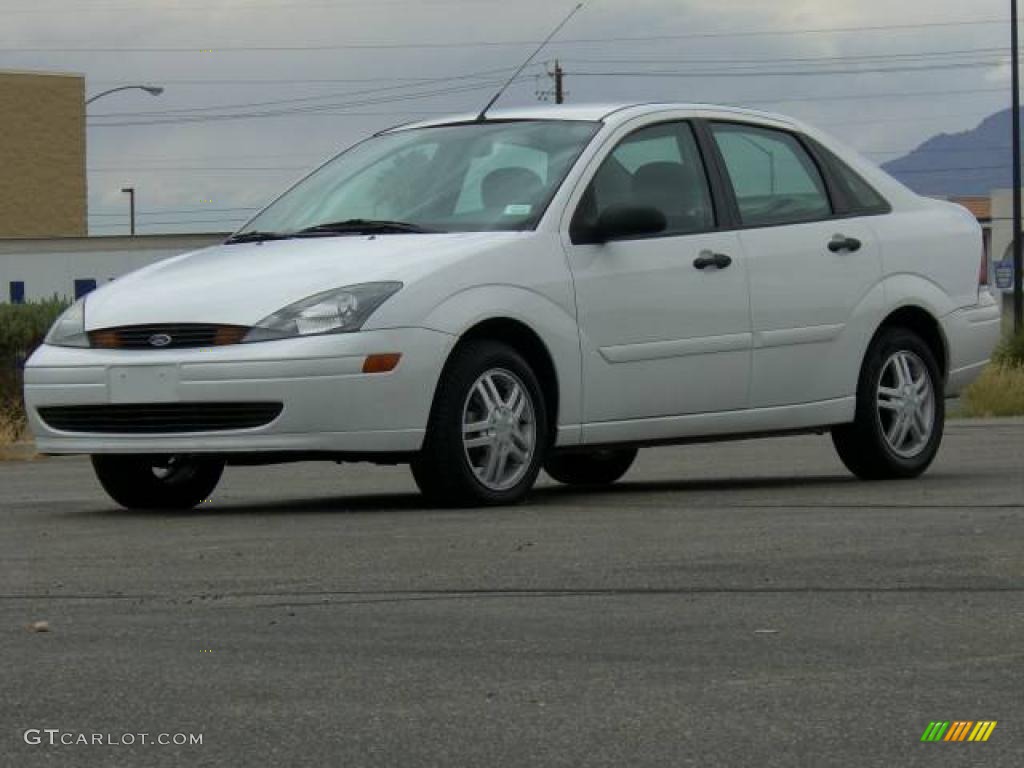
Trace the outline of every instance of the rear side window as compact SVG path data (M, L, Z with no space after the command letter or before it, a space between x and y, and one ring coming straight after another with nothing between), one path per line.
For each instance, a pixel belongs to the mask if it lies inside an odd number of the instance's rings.
M765 226L821 220L830 217L833 211L822 175L810 155L795 137L785 132L753 126L721 123L712 125L713 135L724 160L738 204L743 226Z

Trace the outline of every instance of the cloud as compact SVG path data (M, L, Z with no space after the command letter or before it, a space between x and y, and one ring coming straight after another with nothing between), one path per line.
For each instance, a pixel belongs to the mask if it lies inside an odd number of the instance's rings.
M546 0L41 0L4 10L0 48L191 48L189 52L0 52L2 67L85 71L90 92L130 80L165 85L167 93L158 99L131 91L96 103L89 115L119 114L124 117L94 120L89 132L90 206L95 213L119 212L126 207L119 189L129 183L139 189L140 209L153 211L196 210L198 201L214 200L217 208L257 206L277 194L302 168L382 127L439 111L465 112L483 104L497 81L412 84L399 78L439 78L515 66L573 5ZM1005 105L1009 95L985 90L1003 86L1009 74L1005 63L949 69L948 63L975 63L986 56L951 55L901 59L891 55L1006 47L1006 30L998 24L825 33L795 31L1001 18L1007 13L1002 0L983 0L970 6L910 0L593 0L539 59L561 58L566 70L570 101L630 101L651 99L740 103L788 113L821 125L882 161L940 131L964 130ZM244 120L168 123L131 127L98 127L97 122L159 121L189 113L155 114L172 110L209 109L228 104L265 104L233 112L269 112L301 106L352 105L348 115L318 111ZM515 42L512 46L227 51L238 46L254 47ZM549 87L541 63L531 68L529 77L508 91L504 104L534 102L537 88ZM751 73L743 77L624 76L612 72L673 72L679 74L732 69L754 59ZM779 73L945 64L947 68L809 76ZM480 85L476 90L409 99L414 93ZM299 98L305 102L269 106L267 103ZM279 171L209 170L259 167ZM115 221L112 217L94 217L94 223Z

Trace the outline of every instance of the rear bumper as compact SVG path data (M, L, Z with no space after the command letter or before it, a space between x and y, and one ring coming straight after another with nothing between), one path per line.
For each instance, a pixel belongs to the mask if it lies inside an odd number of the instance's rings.
M949 351L949 373L946 389L947 396L959 395L966 386L973 382L991 360L992 354L1001 337L1001 311L995 299L988 291L982 291L978 305L957 310L941 320Z
M436 382L454 337L425 329L395 329L199 349L136 351L41 347L30 360L25 371L25 395L30 424L40 452L56 454L77 453L268 453L286 452L405 453L418 450L422 444ZM230 403L281 402L281 415L265 426L241 430L167 434L96 434L59 431L42 421L37 410L43 406L148 403ZM388 374L363 374L362 367L367 354L402 353L399 366Z

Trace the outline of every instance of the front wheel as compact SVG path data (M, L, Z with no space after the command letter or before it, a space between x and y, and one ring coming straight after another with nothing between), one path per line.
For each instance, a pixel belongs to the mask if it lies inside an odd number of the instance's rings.
M864 363L858 387L855 422L832 429L833 441L840 457L849 470L862 479L873 480L917 477L928 468L937 454L944 431L945 409L943 380L933 353L918 335L907 329L895 328L884 331L871 346Z
M173 510L189 510L208 498L220 480L224 467L223 460L195 456L179 455L161 457L126 455L93 455L92 461L95 472L104 490L119 504L128 509Z
M511 504L522 500L533 486L545 456L549 438L547 411L538 380L527 362L512 348L502 343L482 340L469 342L458 348L447 366L439 384L423 448L411 465L414 478L424 495L434 503L455 506Z
M546 473L560 483L578 486L601 486L610 485L622 478L633 464L638 452L637 448L624 448L562 453L550 456L544 466Z

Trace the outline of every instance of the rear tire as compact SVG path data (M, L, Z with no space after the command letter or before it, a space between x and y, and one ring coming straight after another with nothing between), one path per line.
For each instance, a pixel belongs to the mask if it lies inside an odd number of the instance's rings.
M605 486L613 484L623 477L635 461L638 452L637 448L624 448L557 454L549 457L544 466L545 470L550 477L563 484L575 486Z
M208 498L220 480L224 467L223 460L184 455L165 457L126 455L93 455L92 461L95 472L104 490L120 505L130 510L189 510Z
M417 485L430 502L446 506L486 506L512 504L523 500L533 486L545 457L549 440L547 409L538 380L527 362L512 348L496 341L480 340L462 344L453 354L440 379L423 448L410 465Z
M892 328L883 331L873 343L866 356L858 385L855 422L832 429L832 440L842 461L853 474L864 480L896 479L917 477L927 470L937 454L943 435L945 416L944 382L934 355L926 343L912 331L902 328Z

